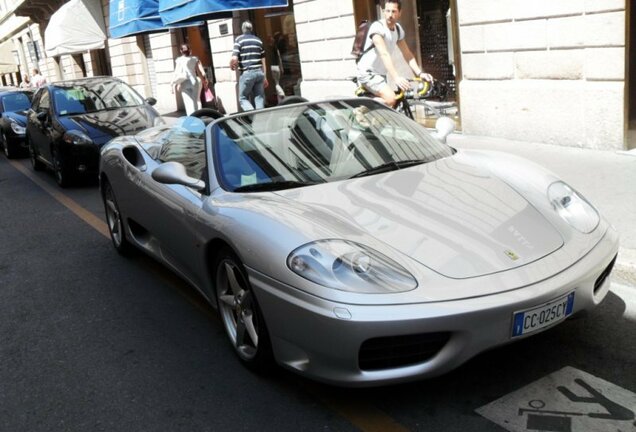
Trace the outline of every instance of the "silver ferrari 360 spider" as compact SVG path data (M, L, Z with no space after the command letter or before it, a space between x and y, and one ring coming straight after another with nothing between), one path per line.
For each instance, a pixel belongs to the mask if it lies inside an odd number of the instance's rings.
M137 135L113 139L101 152L100 185L113 244L123 254L133 246L156 258L197 288L218 310L231 344L242 362L257 369L273 361L308 377L335 384L353 386L385 384L439 375L452 369L484 350L539 333L582 311L596 307L608 293L610 273L618 250L618 233L580 193L551 173L526 160L500 152L457 150L443 143L449 131L440 130L436 137L408 118L372 100L359 98L293 104L219 118L185 117L172 126L158 126Z

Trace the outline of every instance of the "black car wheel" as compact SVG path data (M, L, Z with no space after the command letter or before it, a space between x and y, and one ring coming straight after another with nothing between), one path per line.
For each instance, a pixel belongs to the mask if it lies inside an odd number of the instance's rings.
M223 249L220 253L215 265L216 273L216 295L219 313L228 337L242 363L254 370L262 370L272 364L272 355L270 342L266 326L255 296L248 280L247 275L238 257L228 249Z
M102 187L102 197L104 205L107 223L112 242L117 252L123 255L129 255L133 248L129 241L127 239L125 233L121 215L112 186L107 180Z
M33 144L30 139L28 135L26 136L28 151L29 149L29 154L32 167L35 171L40 171L44 169L44 164L38 159L36 151Z
M53 149L52 152L52 161L55 178L59 186L64 188L69 186L71 183L71 175L63 159L59 154L58 151Z
M0 144L2 145L5 156L9 159L13 158L14 157L14 153L12 148L11 148L6 136L7 135L3 132L1 137Z

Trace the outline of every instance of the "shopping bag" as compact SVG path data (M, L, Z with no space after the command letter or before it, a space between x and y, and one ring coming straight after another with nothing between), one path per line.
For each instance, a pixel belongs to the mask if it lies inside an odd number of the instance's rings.
M204 92L205 101L208 102L212 102L214 99L214 94L213 94L211 89L210 88L206 88Z

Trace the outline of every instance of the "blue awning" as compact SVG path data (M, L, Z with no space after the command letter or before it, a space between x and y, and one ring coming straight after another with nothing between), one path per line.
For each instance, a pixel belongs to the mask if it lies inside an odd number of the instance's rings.
M224 13L238 10L277 7L288 6L288 0L159 0L159 12L161 19L165 25L173 25L185 21L196 19L212 19L222 17Z
M140 33L147 33L155 31L167 30L162 21L159 15L159 0L110 0L110 12L109 33L111 38L118 38L132 35Z

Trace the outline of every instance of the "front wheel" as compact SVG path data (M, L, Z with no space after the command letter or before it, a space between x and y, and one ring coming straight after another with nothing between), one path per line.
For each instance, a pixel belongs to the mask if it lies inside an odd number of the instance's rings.
M109 182L107 181L104 183L102 197L105 210L107 224L112 242L117 252L123 255L129 255L133 248L132 244L128 240L125 233L122 218L113 189Z
M4 153L7 158L10 159L14 158L16 153L15 149L12 145L8 140L6 135L3 131L1 140L3 148Z
M44 169L44 165L38 158L34 145L28 135L26 137L29 154L32 167L34 171L41 171Z
M63 159L59 154L58 150L52 150L52 160L54 173L56 181L60 187L65 188L69 186L72 182L71 175Z
M228 249L224 249L220 253L215 265L216 273L216 295L219 313L227 335L236 353L244 365L254 370L262 370L272 364L271 344L263 317L245 271L238 257Z

